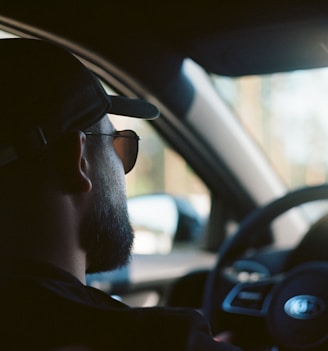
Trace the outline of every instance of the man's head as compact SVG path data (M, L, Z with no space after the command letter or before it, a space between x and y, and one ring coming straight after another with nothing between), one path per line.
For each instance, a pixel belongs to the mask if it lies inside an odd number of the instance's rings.
M13 256L15 247L19 255L24 249L24 245L41 257L43 248L58 247L69 246L69 240L74 241L72 237L60 233L78 233L82 251L86 254L86 267L89 272L112 269L126 262L132 243L132 232L127 216L125 196L124 173L133 167L137 150L137 136L131 132L117 133L107 117L107 113L150 119L157 118L158 112L156 107L142 100L107 95L96 77L73 56L60 48L38 40L18 39L2 39L0 43L0 120L3 132L0 137L0 175L1 209L0 222L6 230L0 241L8 243ZM24 228L25 232L33 233L33 238L18 232ZM14 221L15 215L20 221Z

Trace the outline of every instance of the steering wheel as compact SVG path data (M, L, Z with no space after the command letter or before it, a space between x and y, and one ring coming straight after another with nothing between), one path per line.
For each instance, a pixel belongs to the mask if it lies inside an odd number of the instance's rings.
M204 314L208 317L214 333L219 332L220 318L226 318L225 328L240 328L236 332L244 335L239 342L240 346L250 350L263 350L258 346L268 343L279 346L279 350L328 350L328 264L327 257L319 261L302 262L302 258L292 269L274 276L270 276L260 280L235 283L230 282L227 288L227 281L223 282L224 270L231 266L249 247L256 233L261 233L279 215L296 206L309 202L328 198L328 185L322 185L303 188L291 192L254 211L241 222L238 230L235 234L225 241L218 253L216 265L210 273L207 280L203 303ZM328 245L324 251L328 250Z

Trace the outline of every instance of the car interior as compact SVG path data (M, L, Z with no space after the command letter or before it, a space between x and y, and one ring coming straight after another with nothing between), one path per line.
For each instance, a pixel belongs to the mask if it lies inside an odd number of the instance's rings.
M159 119L148 121L109 116L115 127L133 129L141 136L140 153L135 169L126 176L129 215L135 232L135 240L131 262L128 266L114 271L87 275L87 283L130 305L139 307L164 306L193 308L204 314L209 320L213 334L232 330L237 345L248 351L326 351L328 347L328 126L327 118L328 70L328 3L324 1L214 1L166 3L141 0L119 2L110 0L41 2L32 0L28 4L18 1L5 2L0 8L0 39L11 37L37 38L55 43L69 50L97 75L106 89L113 94L144 98L157 105L161 113Z

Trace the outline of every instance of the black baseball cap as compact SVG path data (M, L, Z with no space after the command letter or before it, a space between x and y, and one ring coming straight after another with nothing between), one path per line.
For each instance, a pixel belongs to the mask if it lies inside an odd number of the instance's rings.
M96 123L108 113L118 115L147 119L155 119L159 114L157 107L145 100L107 94L95 75L88 69L72 54L60 47L42 40L15 38L13 39L0 39L0 123L1 127L0 140L0 167L15 161L21 157L56 141L63 135L73 130L83 130Z

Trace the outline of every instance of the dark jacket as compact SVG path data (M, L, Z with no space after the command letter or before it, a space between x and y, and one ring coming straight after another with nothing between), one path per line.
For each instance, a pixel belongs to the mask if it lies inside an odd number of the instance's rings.
M101 291L91 287L84 286L81 282L71 275L54 267L24 263L11 268L1 275L0 285L2 326L0 336L1 349L12 350L48 350L58 347L72 345L85 345L97 350L136 350L169 351L178 350L203 351L207 350L228 351L238 351L233 346L213 341L207 322L199 313L191 309L161 308L131 308L113 299Z

